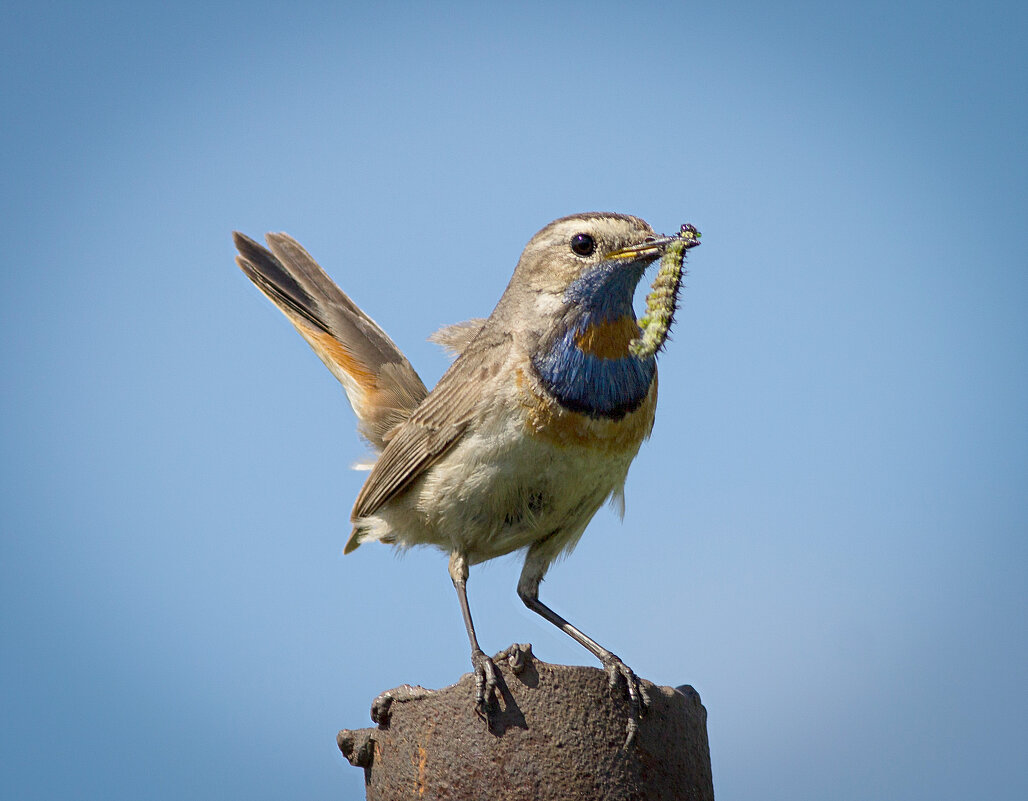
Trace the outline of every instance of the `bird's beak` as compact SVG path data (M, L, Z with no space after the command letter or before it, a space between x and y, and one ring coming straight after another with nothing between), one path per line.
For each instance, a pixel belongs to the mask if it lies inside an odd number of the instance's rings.
M649 237L641 243L623 248L612 252L606 255L606 260L629 260L652 259L660 256L668 245L674 242L683 241L686 249L699 245L700 233L692 224L684 224L676 235Z

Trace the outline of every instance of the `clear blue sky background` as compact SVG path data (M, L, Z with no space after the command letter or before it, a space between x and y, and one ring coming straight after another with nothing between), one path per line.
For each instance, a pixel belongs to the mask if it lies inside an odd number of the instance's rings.
M0 794L9 799L362 798L362 776L336 752L335 731L367 725L372 696L401 682L446 686L469 668L465 634L442 554L367 547L343 559L349 509L364 475L348 469L364 453L342 391L284 319L235 269L229 232L290 231L397 341L431 386L448 362L424 337L439 325L490 312L529 236L555 216L595 209L636 213L667 232L690 220L704 231L662 371L657 427L629 476L626 520L602 510L571 559L552 569L542 596L658 684L694 684L706 704L718 799L1025 799L1028 795L1026 580L1028 573L1028 157L1028 14L1023 3L523 3L511 8L439 4L204 4L6 2L0 15L2 310L0 617ZM520 564L514 557L474 569L469 590L485 649L530 641L547 661L591 664L589 655L522 607L513 592Z

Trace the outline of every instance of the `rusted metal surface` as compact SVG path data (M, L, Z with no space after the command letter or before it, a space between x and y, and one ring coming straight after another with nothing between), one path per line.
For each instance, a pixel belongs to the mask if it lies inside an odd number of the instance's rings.
M474 710L474 677L467 673L456 685L434 692L408 687L391 691L391 699L377 700L375 714L383 722L379 727L339 732L338 745L351 764L363 768L368 801L402 801L406 799L489 799L493 801L625 801L633 799L712 801L713 795L705 710L692 687L674 689L643 682L651 702L632 746L624 748L629 706L622 687L612 691L603 671L594 668L552 665L533 658L525 645L499 653L494 660L503 677L503 705L483 719ZM511 665L508 656L512 652L522 663Z

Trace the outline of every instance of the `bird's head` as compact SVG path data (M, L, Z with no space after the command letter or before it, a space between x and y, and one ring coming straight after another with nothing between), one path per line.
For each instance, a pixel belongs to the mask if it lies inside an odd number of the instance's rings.
M649 224L637 217L612 213L585 213L558 219L538 232L526 246L498 311L510 329L529 329L539 337L532 346L534 363L544 382L565 405L594 414L616 416L638 404L647 391L655 370L652 356L643 360L629 354L630 343L641 334L632 305L634 292L647 267L662 256L666 247L683 236L658 236Z
M584 213L558 219L540 230L527 244L504 296L504 305L524 322L531 321L536 331L556 334L558 329L584 329L597 326L621 328L629 339L638 335L632 303L634 292L647 267L661 257L667 245L682 236L660 236L643 220L637 217L613 213Z
M671 239L658 237L648 223L637 217L611 213L585 213L558 219L539 231L526 245L511 282L511 289L528 295L530 300L549 313L562 315L568 311L581 311L606 317L619 316L631 308L632 295L647 266L662 254L662 243Z

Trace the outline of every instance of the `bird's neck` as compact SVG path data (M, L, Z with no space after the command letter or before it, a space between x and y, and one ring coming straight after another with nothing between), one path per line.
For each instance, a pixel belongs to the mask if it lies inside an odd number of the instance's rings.
M656 367L654 358L640 359L630 353L629 344L641 334L632 307L632 293L640 276L613 273L601 276L602 281L586 276L568 289L566 299L571 301L563 323L545 343L533 361L542 382L561 405L571 410L609 419L619 419L638 408L647 395L655 375Z

